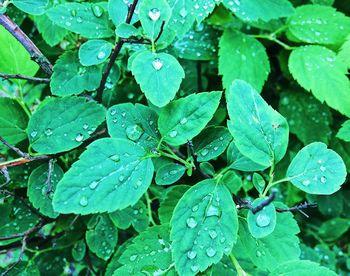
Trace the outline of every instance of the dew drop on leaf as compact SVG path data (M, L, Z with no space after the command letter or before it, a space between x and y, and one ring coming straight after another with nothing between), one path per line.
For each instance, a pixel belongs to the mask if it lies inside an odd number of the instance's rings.
M78 133L75 139L75 141L80 142L82 142L84 138L83 134L79 133L79 135Z
M117 154L111 156L108 158L115 162L119 162L120 160L120 156Z
M187 253L187 257L192 260L193 259L197 256L197 252L195 251L188 251Z
M131 125L133 126L128 126L126 129L126 134L129 139L133 141L135 141L139 139L144 132L144 130L138 125Z
M48 128L44 131L44 132L46 136L51 136L53 133L52 129Z
M209 257L213 257L216 253L216 250L212 248L208 248L206 251L206 253Z
M89 125L88 127L88 124L84 124L83 127L84 130L88 129Z
M320 171L322 172L326 171L326 167L324 166L320 166Z
M206 215L208 217L215 216L220 217L221 213L221 211L218 207L211 205L210 205L207 210Z
M76 19L77 23L82 23L83 21L83 20L79 15Z
M191 228L195 228L197 225L197 221L192 217L191 217L187 219L186 222L188 227Z
M256 252L256 256L259 257L263 256L262 255L262 254L258 249Z
M132 256L131 255L129 259L131 260L129 261L135 261L137 259L137 255L133 255Z
M106 57L106 53L103 51L99 51L97 55L97 59L101 60L105 58Z
M204 149L199 153L203 156L206 156L209 152L209 150L208 149Z
M115 109L111 109L110 114L110 115L114 116L117 112Z
M302 184L305 186L311 185L310 184L310 180L306 179L307 180L303 180Z
M150 18L152 21L156 21L160 18L161 14L159 9L157 8L152 8L149 12L148 14Z
M270 217L264 214L259 214L256 219L256 225L259 227L266 227L270 224L271 220Z
M159 71L163 66L163 61L161 59L157 58L153 60L152 63L153 68L157 71Z
M198 265L192 265L191 268L192 272L197 272L199 269Z
M180 124L184 125L185 124L188 122L188 119L185 117L181 119Z
M322 184L323 182L323 184L326 183L327 180L325 176L321 176L320 180Z
M194 205L192 208L192 211L195 212L199 209L199 206L198 205Z
M92 11L95 16L99 18L100 17L102 16L104 11L102 7L98 5L95 4L91 6Z
M86 197L85 196L81 197L81 198L79 202L80 205L84 207L88 205L88 201Z
M213 239L215 239L217 236L217 232L214 230L210 230L209 232L209 236Z
M93 190L98 186L99 182L98 181L95 181L91 182L92 183L88 186Z
M169 133L169 137L173 138L177 136L178 132L175 130L174 130Z
M36 131L32 131L30 134L31 137L34 138L35 138L38 132Z

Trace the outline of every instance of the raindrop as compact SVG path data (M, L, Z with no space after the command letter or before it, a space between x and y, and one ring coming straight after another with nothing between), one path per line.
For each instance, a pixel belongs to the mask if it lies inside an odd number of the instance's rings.
M209 152L209 150L208 149L204 149L199 153L203 156L206 156Z
M221 210L217 207L212 205L211 204L207 210L206 215L208 217L215 216L220 217L221 213Z
M206 251L206 253L209 257L213 257L216 253L216 250L212 248L208 248Z
M199 269L198 265L192 265L191 268L192 272L197 272Z
M98 5L93 5L91 6L93 14L97 17L101 17L103 15L104 11L102 7Z
M185 17L187 16L187 10L184 8L183 7L180 11L180 16L184 18Z
M31 132L30 135L32 138L35 138L38 132L34 130L34 131Z
M110 115L114 116L117 112L115 109L111 109L110 114Z
M195 228L197 225L197 221L192 217L191 217L187 219L186 222L188 227L191 228Z
M157 58L156 58L152 61L152 65L155 70L158 71L163 67L163 61L161 59Z
M77 23L82 23L83 21L83 20L79 15L76 19Z
M210 230L209 232L209 236L213 239L215 239L217 236L217 232L214 230Z
M259 214L256 219L256 225L259 227L267 227L269 225L271 220L270 217L264 214Z
M52 129L48 128L44 131L44 132L46 136L51 136L53 133Z
M150 18L152 21L156 21L160 18L161 14L159 9L157 8L152 8L149 12L148 14Z
M88 205L88 201L86 197L84 196L80 199L79 204L84 207Z
M176 130L174 130L169 133L169 137L173 138L177 136L177 134L178 134Z
M197 256L197 252L195 251L188 251L187 253L187 257L192 260L193 259Z
M310 180L307 179L302 182L302 183L304 186L308 186L310 184Z
M103 51L99 51L97 55L97 59L101 60L105 58L106 57L106 53Z
M326 172L326 167L322 166L320 166L320 171L324 172L325 170Z
M200 208L198 207L200 206L196 205L192 207L192 211L195 212Z
M262 255L262 254L258 249L256 252L256 256L259 257L263 256Z
M120 175L118 179L120 182L123 182L125 178L123 175Z
M185 124L188 122L188 119L185 117L181 119L180 124L184 125Z
M131 125L133 126L128 126L126 129L126 134L129 139L133 141L135 141L139 139L144 132L144 130L138 125Z
M133 255L132 256L131 255L129 259L131 260L129 261L135 261L137 259L137 255Z
M88 127L88 124L84 124L83 127L84 130L88 129L89 125Z
M320 180L322 184L323 183L326 183L327 180L325 176L321 176Z
M80 142L82 142L84 138L83 134L79 133L79 135L78 133L75 139L75 141Z
M117 154L111 156L108 158L115 162L119 162L120 160L120 156Z
M93 181L89 186L90 188L94 190L98 185L100 183L97 181Z
M66 26L70 27L71 26L71 22L67 21L65 23Z

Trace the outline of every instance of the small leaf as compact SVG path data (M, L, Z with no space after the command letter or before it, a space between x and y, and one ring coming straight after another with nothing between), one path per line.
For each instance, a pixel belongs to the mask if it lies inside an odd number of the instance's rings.
M75 260L79 262L80 261L82 261L85 255L86 251L86 245L84 240L79 240L79 241L75 243L73 248L72 249L72 255L74 259Z
M113 48L113 44L104 40L89 40L80 46L79 51L79 59L81 64L85 66L89 66L96 65L100 64L107 60Z
M132 4L132 0L109 0L108 3L108 10L110 19L112 20L115 26L117 26L121 23L125 22L127 17L128 11L128 6ZM133 16L131 22L132 24L138 21L138 15L139 5L142 1L139 1L136 7L135 11L136 11Z
M159 107L162 107L169 103L175 96L177 91L178 91L182 80L185 76L184 70L176 59L171 55L164 53L153 53L149 51L142 51L133 59L131 70L137 82L140 86L146 97L151 103Z
M293 260L295 261L290 261L282 263L281 263L268 275L271 276L278 276L282 275L295 276L305 275L314 276L320 276L318 275L327 276L334 276L339 275L327 268L319 265L318 263L312 262L308 260Z
M273 203L268 204L270 205L264 207L263 209L258 212L254 214L250 211L248 214L247 218L248 228L253 237L259 239L263 238L269 235L274 231L276 224L276 211L275 207ZM253 201L252 206L255 207L262 203L267 198L260 198Z
M348 120L343 123L336 136L338 138L347 142L350 142L350 120Z
M258 173L254 173L253 176L253 184L256 189L259 193L259 194L263 194L262 193L265 187L265 181L263 177L259 174Z
M62 28L57 25L52 21L50 19L46 14L42 14L44 15L34 17L34 21L38 30L47 44L51 46L54 46L60 43L68 33L67 29Z
M341 157L335 152L333 150L327 149L327 145L319 142L314 142L303 148L299 151L290 164L287 171L287 176L289 179L295 186L304 191L311 194L328 195L333 193L340 189L340 186L344 183L346 175L346 167Z
M230 193L224 185L217 185L214 180L209 179L201 182L192 187L185 193L176 206L171 221L172 230L170 235L172 240L173 258L177 272L181 275L194 275L200 271L204 271L207 267L220 261L224 254L229 255L237 238L238 224L237 213Z
M254 88L244 81L236 80L231 87L227 97L227 101L228 111L231 121L228 127L235 141L235 144L240 152L254 162L264 166L269 166L281 160L286 153L288 142L289 128L287 122L283 116L282 116L264 101L264 100L254 89Z
M128 38L133 36L137 36L141 35L141 31L132 25L130 24L125 23L121 23L117 26L116 31L116 35L119 37L124 38Z
M54 195L53 204L55 211L62 213L89 214L93 213L112 212L117 210L121 210L136 203L148 188L152 180L154 168L151 159L143 159L146 154L143 148L129 141L120 139L108 138L102 138L90 144L87 149L73 165L58 184Z
M164 141L174 146L183 144L190 140L201 132L201 131L212 118L219 104L222 92L215 91L217 92L206 92L190 95L172 102L162 109L159 116L158 124L159 130L162 135Z
M25 12L26 13L34 15L39 15L44 14L49 2L49 0L12 0L11 2L19 9Z
M159 168L156 172L156 179L155 177L156 184L161 185L169 185L174 183L180 179L183 175L185 173L186 169L185 167L179 164L174 163L170 163L163 166Z
M27 130L28 135L31 146L35 151L46 154L51 154L70 150L79 146L89 137L104 120L105 116L105 112L103 107L95 102L87 102L86 99L73 96L74 97L54 98L47 98L39 107L30 119Z
M346 65L349 70L350 66L350 35L348 35L345 41L339 51L337 56L340 61L341 61Z

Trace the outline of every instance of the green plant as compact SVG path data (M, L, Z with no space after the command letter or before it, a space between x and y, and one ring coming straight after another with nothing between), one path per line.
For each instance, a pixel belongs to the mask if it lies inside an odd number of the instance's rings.
M76 275L93 274L116 275L348 275L350 267L348 230L350 226L350 194L345 182L350 166L350 83L347 75L350 64L350 6L341 1L323 0L184 0L120 0L99 1L0 0L0 184L0 268L3 275Z

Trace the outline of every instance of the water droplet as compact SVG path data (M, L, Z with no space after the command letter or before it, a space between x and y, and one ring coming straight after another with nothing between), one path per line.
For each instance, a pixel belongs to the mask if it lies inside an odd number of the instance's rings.
M197 225L197 221L192 217L191 217L187 219L186 222L188 227L191 228L195 228Z
M120 182L123 182L125 178L123 175L120 175L118 179Z
M44 131L44 132L46 136L51 136L53 133L52 129L48 128Z
M75 139L75 141L80 142L82 142L84 138L83 134L79 133L79 135L78 133Z
M217 232L214 230L210 230L209 232L209 236L213 239L215 239L217 236Z
M103 15L104 11L102 7L98 5L95 4L91 6L93 14L97 17L101 17Z
M310 184L310 180L306 179L307 180L303 180L302 184L305 186L308 186Z
M79 15L76 19L77 23L82 23L83 21L83 20Z
M111 109L110 114L110 115L114 116L117 112L115 109Z
M198 207L200 206L196 205L192 207L192 211L195 212L200 208Z
M119 162L120 160L120 156L117 154L111 156L108 158L115 162Z
M256 225L259 227L266 227L270 224L271 220L270 217L264 214L259 214L256 219Z
M209 257L213 257L216 253L216 250L212 248L208 248L206 251L206 253Z
M177 136L178 132L175 130L174 130L169 133L169 137L173 138Z
M157 8L152 8L149 12L148 14L150 18L152 21L156 21L160 18L161 14L159 9Z
M324 166L320 166L320 171L324 172L325 170L326 172L326 167Z
M84 130L88 129L89 125L88 127L88 124L84 124L83 127Z
M103 51L99 51L97 55L97 59L101 60L105 58L106 57L106 53Z
M88 201L86 197L84 196L80 199L79 204L84 207L88 205Z
M139 139L144 132L144 130L138 125L131 125L133 126L128 126L126 129L126 134L129 139L133 141L135 141Z
M152 61L152 65L155 70L158 71L163 67L163 61L161 59L157 58L156 58Z
M99 182L98 181L95 181L91 182L92 183L88 186L93 190L98 186Z
M135 261L137 259L137 255L133 255L132 256L131 255L129 259L131 260L129 261Z
M195 251L188 251L187 253L187 257L192 260L193 259L197 256L197 252Z
M206 156L209 152L209 150L205 148L206 149L203 149L200 153L202 156Z
M65 24L68 28L69 27L71 26L71 22L67 21L66 20Z
M326 183L327 180L325 176L321 176L320 180L322 184L323 182L323 184Z
M179 12L181 17L183 17L183 18L187 16L188 12L186 11L188 10L183 7L180 11L181 12Z
M34 131L31 132L30 135L32 138L35 138L38 132L34 130Z
M221 213L221 210L217 207L212 205L211 204L207 210L206 215L208 217L215 216L220 217Z
M191 268L192 272L197 272L199 270L199 266L197 265L192 265Z
M188 122L188 119L185 117L181 119L180 124L184 125L185 124Z
M262 254L258 249L256 252L256 256L259 257L263 256L262 255Z

